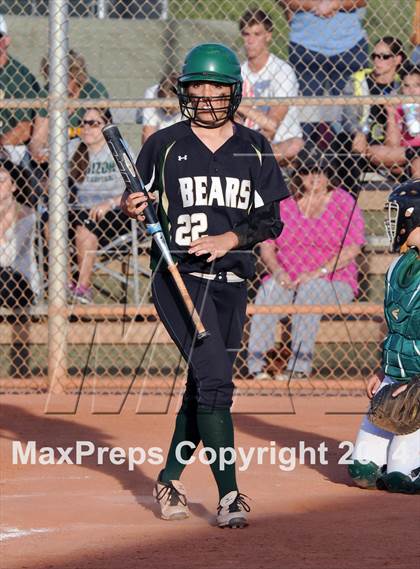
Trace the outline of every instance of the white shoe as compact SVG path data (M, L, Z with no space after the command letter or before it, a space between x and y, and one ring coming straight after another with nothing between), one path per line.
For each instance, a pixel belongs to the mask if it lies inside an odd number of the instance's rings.
M220 501L217 512L217 525L222 528L226 527L233 528L245 528L248 524L246 513L250 511L250 507L245 501L246 496L236 491L231 491L223 497Z
M304 380L309 379L309 375L304 372L295 372L287 371L285 372L276 374L275 376L275 380L279 381L300 380Z
M173 480L168 483L162 482L158 480L155 485L153 495L160 506L162 519L171 521L184 519L189 517L189 511L187 503L186 492L184 485L179 480Z
M271 380L272 378L272 376L266 372L259 372L255 374L253 374L249 377L253 380L260 381Z

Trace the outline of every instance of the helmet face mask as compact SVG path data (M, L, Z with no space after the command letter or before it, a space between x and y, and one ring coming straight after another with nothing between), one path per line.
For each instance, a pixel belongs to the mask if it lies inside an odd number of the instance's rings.
M179 82L178 95L183 116L190 120L194 123L205 128L216 128L233 118L240 101L240 94L237 102L238 95L235 91L235 85L221 84L229 87L229 94L218 96L206 96L194 95L189 92L192 83L180 84Z
M233 119L235 113L240 103L242 95L242 80L239 60L234 52L222 44L202 44L195 47L187 54L181 75L178 79L178 87L177 91L181 112L184 116L196 125L206 128L216 128ZM211 96L191 93L193 86L204 83L229 87L229 94Z
M385 218L384 223L386 231L387 236L390 243L390 252L396 252L394 248L395 246L395 240L397 233L397 229L399 212L400 208L398 202L393 202L387 201L385 204Z
M420 179L406 182L394 188L385 204L385 227L390 243L390 252L399 252L407 240L411 232L415 229L420 226Z

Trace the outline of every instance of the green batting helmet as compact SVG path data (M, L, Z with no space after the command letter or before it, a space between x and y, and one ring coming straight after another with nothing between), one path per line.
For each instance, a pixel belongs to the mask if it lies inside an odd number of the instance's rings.
M182 73L178 79L178 95L181 111L183 115L201 126L212 128L219 126L233 117L240 103L242 95L242 80L240 63L235 53L227 47L221 44L200 44L192 49L187 55L182 69ZM192 96L188 95L188 85L195 82L202 82L217 83L231 86L231 94L226 107L216 109L219 113L225 111L223 118L217 118L213 109L214 120L204 121L197 118L197 110L203 97ZM211 105L212 100L221 99L217 97L206 98L206 103Z

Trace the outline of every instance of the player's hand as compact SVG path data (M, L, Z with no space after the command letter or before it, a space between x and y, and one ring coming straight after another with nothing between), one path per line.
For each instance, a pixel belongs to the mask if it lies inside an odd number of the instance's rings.
M381 384L381 379L375 374L369 378L366 389L367 395L371 400L375 394L378 390Z
M148 199L146 195L142 192L136 192L138 193L124 194L121 203L121 207L124 212L130 217L139 221L143 222L145 221L145 217L143 213L146 208L148 204ZM153 201L155 200L154 194L149 193L149 199Z
M238 238L235 233L229 231L223 234L214 236L204 236L191 242L188 252L193 255L199 256L204 255L209 255L207 262L209 263L225 255L229 251L239 245Z
M89 218L90 218L95 221L100 221L106 214L106 213L112 209L112 202L109 200L105 201L92 207L89 211Z

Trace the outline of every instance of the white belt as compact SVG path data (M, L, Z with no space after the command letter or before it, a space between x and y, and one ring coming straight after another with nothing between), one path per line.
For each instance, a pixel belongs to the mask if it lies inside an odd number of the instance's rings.
M195 272L191 272L190 275L204 279L209 280L213 280L222 281L224 280L223 276L219 273L211 274L207 273ZM244 282L245 279L240 277L232 272L229 271L225 273L227 283L235 283Z

